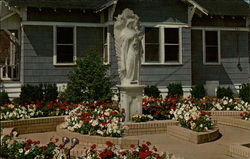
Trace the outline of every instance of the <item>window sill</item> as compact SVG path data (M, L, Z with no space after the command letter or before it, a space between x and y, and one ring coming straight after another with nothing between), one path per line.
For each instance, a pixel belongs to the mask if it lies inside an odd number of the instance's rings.
M161 65L172 66L176 66L174 65L179 66L184 64L180 63L143 63L140 65L145 65L145 66L149 65L153 65L158 66L156 65L163 66Z
M76 66L76 63L55 63L57 64L52 64L55 66Z
M203 63L203 65L221 65L221 63Z

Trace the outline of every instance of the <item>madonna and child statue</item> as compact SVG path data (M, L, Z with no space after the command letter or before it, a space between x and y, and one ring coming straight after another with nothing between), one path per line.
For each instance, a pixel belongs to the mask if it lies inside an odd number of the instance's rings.
M133 11L129 9L125 9L122 14L117 16L114 26L114 30L115 44L116 52L118 67L118 71L121 83L118 87L120 91L120 101L121 107L125 109L126 113L125 121L129 121L132 115L137 114L142 114L142 98L143 90L145 86L140 85L140 72L141 58L143 53L142 42L142 33L140 29L139 18Z

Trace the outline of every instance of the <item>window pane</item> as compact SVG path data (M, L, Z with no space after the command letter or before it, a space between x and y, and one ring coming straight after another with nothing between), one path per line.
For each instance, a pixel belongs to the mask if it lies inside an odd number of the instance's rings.
M165 62L179 62L179 46L177 45L165 45Z
M159 43L159 28L145 28L145 43Z
M206 31L205 35L206 39L206 45L216 45L217 47L218 44L218 39L217 38L218 34L217 36L217 31Z
M57 62L60 63L72 63L73 61L73 55L74 57L73 51L74 53L73 44L72 46L68 46L60 45L61 46L57 46Z
M103 52L103 61L104 63L108 63L108 49L107 45L104 45Z
M73 28L57 27L57 44L73 44Z
M179 42L179 29L177 28L165 28L165 43L176 44L180 43Z
M218 62L218 48L216 47L207 47L206 50L206 62Z
M146 46L145 44L145 62L159 62L159 45L151 45L147 44Z

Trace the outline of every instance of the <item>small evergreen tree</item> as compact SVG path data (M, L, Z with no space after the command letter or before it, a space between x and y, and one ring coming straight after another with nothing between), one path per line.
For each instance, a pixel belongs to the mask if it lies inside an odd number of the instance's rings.
M182 96L183 96L182 84L180 83L171 83L167 86L168 90L168 96L174 97L175 96L179 96L177 97Z
M195 86L195 88L194 86L190 92L193 97L198 98L203 98L205 96L206 92L204 87L203 84L199 84Z
M156 87L158 86L153 85L152 86L148 86L145 88L144 89L144 94L150 97L153 96L154 98L158 98L160 96L160 92L158 88Z
M0 91L0 106L4 106L2 105L9 103L10 102L9 98L8 93L4 91Z
M218 87L217 90L217 98L220 98L221 99L225 97L232 98L233 98L233 92L231 88L230 87L226 88L222 87Z
M242 86L239 92L239 94L240 98L246 102L250 102L250 83L245 83L247 84L242 84Z
M89 53L84 57L77 60L77 66L69 76L69 80L67 88L64 94L64 98L70 102L74 102L77 103L85 101L93 102L94 101L103 101L109 99L113 96L113 93L111 89L114 85L113 79L114 77L106 74L109 68L109 66L108 65L104 65L100 56L95 53Z

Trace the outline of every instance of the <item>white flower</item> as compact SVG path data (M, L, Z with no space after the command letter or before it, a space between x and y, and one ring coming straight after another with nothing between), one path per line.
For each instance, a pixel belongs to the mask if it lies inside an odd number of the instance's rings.
M24 150L21 148L17 151L19 151L19 153L23 153Z

